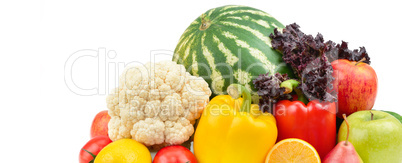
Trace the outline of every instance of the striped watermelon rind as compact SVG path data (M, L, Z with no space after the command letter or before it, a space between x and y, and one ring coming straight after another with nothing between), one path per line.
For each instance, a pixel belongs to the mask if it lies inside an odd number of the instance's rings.
M209 83L214 96L220 94L225 94L228 86L232 83L238 83L244 85L255 95L256 93L252 81L261 74L269 72L272 74L277 72L282 73L287 73L290 77L294 76L291 68L282 61L282 54L271 48L271 42L269 35L277 28L281 29L285 26L267 13L257 9L245 6L240 6L230 5L211 9L204 13L191 23L182 35L174 51L173 61L184 65L191 74L195 76L201 76Z

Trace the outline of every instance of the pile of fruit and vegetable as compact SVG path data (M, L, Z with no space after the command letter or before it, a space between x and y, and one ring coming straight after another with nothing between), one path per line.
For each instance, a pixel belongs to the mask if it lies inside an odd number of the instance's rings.
M224 6L209 10L192 22L179 39L172 61L165 61L134 67L126 67L124 72L120 75L118 87L106 98L107 110L96 115L91 128L91 140L80 149L80 163L93 162L97 163L110 162L130 163L134 162L149 163L214 163L315 162L371 162L402 163L402 117L395 113L373 109L377 91L377 80L376 73L370 65L371 61L365 47L353 50L348 48L348 42L338 43L325 39L319 32L315 37L302 32L299 25L295 23L285 26L266 12L246 6ZM151 157L151 152L156 152L155 156Z

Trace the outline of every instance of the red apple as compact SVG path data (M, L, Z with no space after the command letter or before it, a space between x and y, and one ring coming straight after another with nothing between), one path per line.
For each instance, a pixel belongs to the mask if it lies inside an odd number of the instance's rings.
M92 123L90 134L91 139L97 136L104 135L104 136L108 136L108 124L111 118L108 114L108 111L106 110L99 112L95 117Z
M343 114L349 115L355 112L363 110L371 110L375 102L376 97L377 93L377 85L378 83L377 76L373 68L369 65L361 61L357 62L344 59L334 60L332 64L334 71L333 75L335 79L334 84L334 88L338 93L338 110L337 115L340 119Z

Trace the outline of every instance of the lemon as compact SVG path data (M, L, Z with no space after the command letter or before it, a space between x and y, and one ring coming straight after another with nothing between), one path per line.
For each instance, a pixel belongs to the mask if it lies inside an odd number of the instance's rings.
M151 155L148 149L142 144L132 139L120 139L109 144L101 150L97 156L96 157L94 162L97 163L151 163L152 160Z

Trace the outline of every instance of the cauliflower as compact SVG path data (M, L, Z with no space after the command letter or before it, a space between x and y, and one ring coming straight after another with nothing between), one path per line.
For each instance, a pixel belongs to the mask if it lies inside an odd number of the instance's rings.
M189 139L194 132L193 125L198 118L208 102L211 92L206 81L200 77L193 76L188 73L183 65L179 65L171 61L164 61L156 63L148 63L144 66L132 67L127 67L119 79L119 87L113 91L106 99L107 105L111 119L108 125L108 132L110 139L114 141L124 138L131 138L150 147L161 147L171 145L181 144Z

